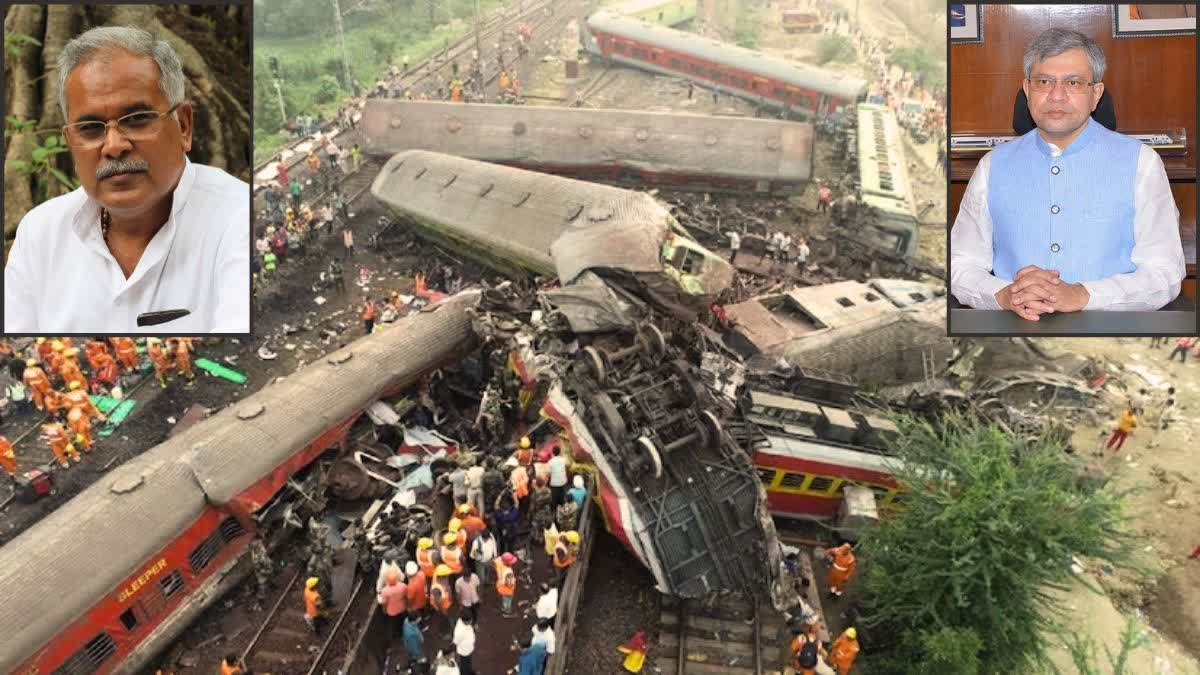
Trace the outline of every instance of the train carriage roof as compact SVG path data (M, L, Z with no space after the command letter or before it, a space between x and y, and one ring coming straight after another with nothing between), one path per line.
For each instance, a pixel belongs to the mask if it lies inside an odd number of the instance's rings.
M805 181L811 179L814 132L811 124L765 119L725 117L684 113L540 106L524 106L368 99L361 124L365 152L389 155L409 149L423 149L484 161L572 167L630 166L666 174L680 173L754 180Z
M87 611L201 515L205 507L205 495L181 457L179 444L170 440L117 468L0 549L0 625L5 627L0 644L0 672L11 672L31 653ZM102 461L103 443L90 462Z
M875 104L859 104L857 108L858 129L857 133L860 180L863 201L875 207L902 217L915 218L910 200L905 156L899 128L894 113L888 108Z
M786 82L798 87L820 91L850 101L856 100L866 89L866 81L851 76L833 73L808 65L769 56L760 52L686 32L652 24L642 20L621 16L608 11L597 11L587 18L589 28L640 42L651 43L664 48L721 63L776 80Z
M402 389L470 344L474 337L467 308L475 303L477 293L466 293L407 318L385 332L364 338L231 406L123 464L0 549L0 626L6 627L0 646L0 672L8 672L103 598L117 590L117 586L197 520L208 504L229 503L330 427L349 418L384 393ZM249 420L238 417L261 404L262 412Z

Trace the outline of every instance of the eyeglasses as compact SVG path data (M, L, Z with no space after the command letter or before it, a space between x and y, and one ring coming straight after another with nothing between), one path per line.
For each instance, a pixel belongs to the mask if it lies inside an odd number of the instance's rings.
M66 141L71 146L87 149L98 147L103 144L110 126L115 126L120 134L130 141L142 141L152 138L161 130L161 118L171 114L182 104L177 104L165 112L149 111L136 112L108 122L87 121L66 125L62 127Z
M1036 78L1032 79L1027 79L1031 90L1039 92L1051 92L1056 84L1061 85L1068 95L1080 94L1099 82L1088 82L1078 79L1057 80L1048 78Z

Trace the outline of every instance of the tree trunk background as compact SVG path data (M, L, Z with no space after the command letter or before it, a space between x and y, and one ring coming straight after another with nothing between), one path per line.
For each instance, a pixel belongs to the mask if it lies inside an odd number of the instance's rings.
M171 44L180 58L187 81L185 99L195 107L193 145L188 157L194 162L218 167L249 183L252 157L250 51L252 25L249 4L229 5L8 5L4 11L4 33L24 34L38 40L42 45L25 44L16 58L6 54L5 75L6 114L37 122L33 129L10 137L5 146L5 159L31 161L32 149L64 124L58 101L57 57L67 41L90 28L107 24L141 27ZM4 213L5 255L21 219L35 205L35 180L5 166L4 179ZM58 168L74 178L70 153L56 154ZM50 199L67 191L58 182L52 181L48 192Z

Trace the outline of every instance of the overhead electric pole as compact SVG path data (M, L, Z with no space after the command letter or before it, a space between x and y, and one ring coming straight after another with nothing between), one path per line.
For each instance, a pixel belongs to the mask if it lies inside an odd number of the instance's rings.
M359 95L358 88L354 80L348 59L345 44L339 0L331 0L335 13L335 24L339 40L340 47L345 80L347 85L351 88L355 96Z

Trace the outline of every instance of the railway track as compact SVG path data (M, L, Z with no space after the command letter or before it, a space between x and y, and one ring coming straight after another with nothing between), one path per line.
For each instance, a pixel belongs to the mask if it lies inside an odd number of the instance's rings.
M740 598L724 597L710 604L663 595L660 619L661 627L660 644L664 652L655 661L658 671L678 675L783 675L785 660L785 637L782 621L774 612Z
M444 50L410 68L399 80L399 89L409 89L425 84L444 70L448 82L452 63L469 58L471 50L475 48L476 34L472 31ZM532 4L519 13L502 12L491 15L481 23L479 34L479 44L489 47L497 42L500 31L523 21L530 21L536 37L539 29L556 15L547 16L544 10L555 4L556 0L544 0ZM310 140L306 139L288 146L294 154L291 159L284 160L290 175L295 175L303 181L310 178L304 161L305 155L295 150ZM339 130L330 138L341 148L347 137L356 135L355 130ZM279 161L279 154L254 168L255 175ZM493 83L500 73L498 69L485 79L487 84ZM331 122L321 130L327 133L336 127ZM487 57L489 50L485 48L480 55ZM263 204L256 204L256 210L264 208ZM493 63L496 58L489 58Z
M342 655L353 639L348 617L361 608L363 595L363 579L357 580L345 606L331 608L318 635L319 648L303 617L304 598L303 569L296 569L248 644L241 653L241 659L255 669L279 675L313 675L330 670L329 665Z

